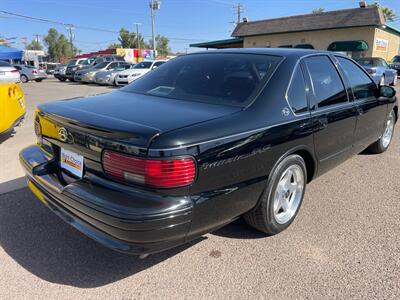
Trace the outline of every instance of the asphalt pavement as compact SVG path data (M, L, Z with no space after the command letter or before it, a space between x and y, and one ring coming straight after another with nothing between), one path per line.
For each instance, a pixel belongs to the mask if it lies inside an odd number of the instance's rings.
M45 207L25 188L0 195L0 299L179 299L183 298L238 299L250 298L259 299L400 299L400 181L399 132L397 128L392 144L386 153L379 155L360 154L309 184L302 207L295 221L286 231L271 237L266 237L239 220L190 244L159 254L151 255L145 260L111 251L86 237L62 221ZM49 81L42 85L35 83L26 85L25 90L32 107L35 102L62 98L64 92L72 95L102 92L109 89L92 86L85 86ZM34 140L32 126L25 123L12 138L26 144ZM0 145L0 150L3 155L3 145L8 145L17 151L19 147L9 140ZM5 162L12 164L14 159L10 156ZM8 182L12 177L2 174Z

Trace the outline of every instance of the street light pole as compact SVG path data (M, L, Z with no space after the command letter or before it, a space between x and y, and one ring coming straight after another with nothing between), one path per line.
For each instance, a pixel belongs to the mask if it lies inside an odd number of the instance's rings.
M161 2L158 0L151 0L150 3L151 14L152 28L152 43L154 54L155 54L156 47L155 42L155 28L154 30L155 25L153 24L155 24L154 20L155 16L155 10L158 10L160 7Z
M155 51L155 42L154 25L154 2L155 1L151 0L150 6L151 10L152 29L152 41L153 51Z

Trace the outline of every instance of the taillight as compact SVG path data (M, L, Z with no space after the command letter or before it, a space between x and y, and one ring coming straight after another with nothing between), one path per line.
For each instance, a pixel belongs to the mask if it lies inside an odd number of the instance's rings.
M377 72L376 71L375 69L367 69L367 71L369 74L373 74Z
M9 72L13 73L17 73L20 72L16 69L13 69Z
M32 70L32 74L37 74L37 70Z
M104 172L110 177L115 179L129 182L142 184L153 187L162 188L171 188L185 186L193 183L195 178L196 168L193 158L153 159L146 159L137 157L108 150L103 151L102 161Z

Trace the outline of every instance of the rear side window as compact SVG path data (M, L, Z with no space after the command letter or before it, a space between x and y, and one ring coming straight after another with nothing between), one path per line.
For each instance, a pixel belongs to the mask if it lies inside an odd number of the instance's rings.
M336 57L340 64L348 80L354 96L355 100L369 98L374 97L376 86L374 82L366 75L364 71L363 71L354 63L348 59L341 57Z
M297 66L293 74L287 94L287 99L292 109L296 113L300 113L307 112L308 108L306 92L305 83L301 68Z
M326 56L316 56L307 58L304 60L310 75L311 79L313 94L313 102L310 106L312 107L316 105L320 108L338 104L345 103L348 101L346 91L339 75L330 59Z

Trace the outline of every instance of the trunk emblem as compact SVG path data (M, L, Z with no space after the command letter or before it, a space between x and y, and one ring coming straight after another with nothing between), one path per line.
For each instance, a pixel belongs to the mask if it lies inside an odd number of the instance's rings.
M71 133L66 129L63 127L61 127L58 132L59 140L66 143L72 144L73 142L73 137Z

